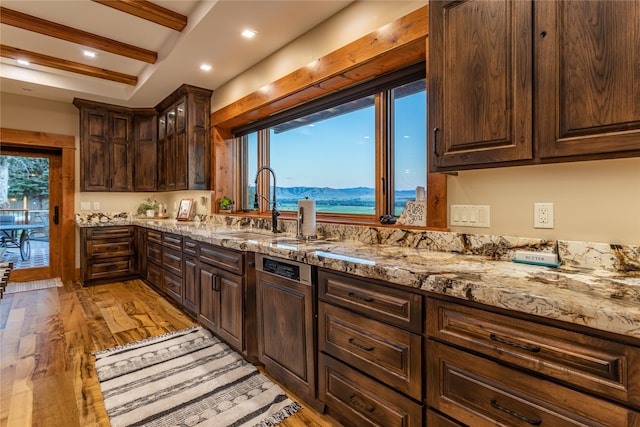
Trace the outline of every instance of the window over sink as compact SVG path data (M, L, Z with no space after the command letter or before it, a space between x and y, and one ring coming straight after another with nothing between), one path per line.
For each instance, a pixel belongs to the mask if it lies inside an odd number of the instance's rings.
M254 180L258 167L269 166L276 172L278 208L282 211L296 211L298 200L307 197L315 200L319 217L335 217L352 216L357 219L373 221L383 214L400 215L408 200L414 199L416 186L426 187L427 178L426 129L426 83L424 62L298 106L234 131L241 150L239 167L242 171L243 209L252 210L256 187ZM272 194L272 188L260 188L260 194ZM264 183L258 180L258 187Z

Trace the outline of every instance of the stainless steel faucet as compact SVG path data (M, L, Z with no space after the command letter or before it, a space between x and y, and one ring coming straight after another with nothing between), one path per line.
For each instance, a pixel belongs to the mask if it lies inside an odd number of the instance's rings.
M268 203L272 203L271 211L272 217L272 230L274 233L278 233L277 224L277 217L281 215L277 208L276 199L276 176L274 171L270 167L264 166L259 168L256 174L255 178L255 182L256 192L254 198L254 208L258 209L260 205L259 200L260 197L264 199ZM271 201L263 195L258 193L258 180L259 174L264 170L268 170L273 176L273 192Z

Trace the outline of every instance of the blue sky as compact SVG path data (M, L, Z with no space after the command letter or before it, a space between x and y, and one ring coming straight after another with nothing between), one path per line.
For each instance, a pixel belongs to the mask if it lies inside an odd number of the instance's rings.
M365 187L375 187L375 127L374 108L371 106L343 115L294 129L271 136L271 165L277 175L279 187L305 186L338 188ZM396 154L396 190L415 189L417 180L425 180L426 170L426 138L425 113L426 97L423 93L402 98L396 101L396 143L398 147Z

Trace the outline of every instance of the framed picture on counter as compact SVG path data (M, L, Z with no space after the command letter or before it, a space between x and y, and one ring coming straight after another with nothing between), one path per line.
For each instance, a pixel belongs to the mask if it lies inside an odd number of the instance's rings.
M193 199L187 198L181 200L178 211L177 215L176 220L181 221L188 221L190 218L192 208L193 204Z

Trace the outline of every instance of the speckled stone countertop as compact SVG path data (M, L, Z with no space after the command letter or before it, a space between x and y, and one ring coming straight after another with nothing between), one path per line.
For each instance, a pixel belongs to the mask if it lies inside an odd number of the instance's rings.
M454 233L404 230L393 228L319 225L318 231L322 238L308 241L295 239L295 224L283 220L284 234L269 233L264 221L212 215L206 222L177 222L173 220L151 220L112 216L102 222L77 218L78 227L131 224L187 236L193 239L233 249L267 254L355 275L516 311L569 322L640 339L640 247L495 236L479 236ZM564 262L560 268L536 266L510 262L516 249L557 253Z

